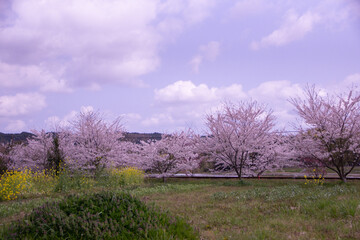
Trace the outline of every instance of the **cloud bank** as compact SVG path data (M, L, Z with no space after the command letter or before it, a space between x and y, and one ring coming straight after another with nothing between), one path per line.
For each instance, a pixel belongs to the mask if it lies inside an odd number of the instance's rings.
M166 44L169 35L181 33L185 27L199 23L209 16L211 10L214 5L214 1L187 1L127 0L123 1L101 0L76 0L47 1L29 0L15 0L2 7L6 10L7 15L0 15L0 65L1 71L0 80L2 87L13 88L39 87L41 91L68 91L72 88L80 87L91 88L105 84L117 84L129 86L143 86L140 77L157 69L160 64L159 50L161 45Z

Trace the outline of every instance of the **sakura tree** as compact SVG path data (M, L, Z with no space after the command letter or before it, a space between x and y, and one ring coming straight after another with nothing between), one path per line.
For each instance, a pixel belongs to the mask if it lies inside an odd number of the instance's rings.
M53 133L47 133L43 130L39 131L34 130L31 132L35 135L28 139L26 143L15 145L12 149L10 153L10 168L17 169L22 169L26 167L34 169L40 169L38 170L48 169L49 165L48 158L49 151L53 144Z
M199 162L197 156L195 152L195 145L196 141L194 139L197 137L190 131L183 131L181 132L163 136L161 140L149 142L150 143L143 143L144 158L143 165L144 169L157 174L165 180L165 178L172 175L180 172L189 173L194 169L198 167Z
M135 143L130 141L126 141L123 139L117 143L115 146L114 152L115 151L117 155L117 157L112 160L111 163L111 167L117 168L126 167L135 167L141 169L143 168L143 161L144 157L143 146L140 144Z
M272 132L262 145L258 146L255 152L250 153L250 157L248 166L250 174L255 175L259 177L266 171L274 171L285 167L296 166L298 165L294 158L294 150L289 141L289 136L281 134L283 132Z
M86 112L80 112L70 128L64 133L67 137L64 139L63 144L65 148L66 161L69 167L75 169L88 170L94 173L99 173L102 169L116 165L119 165L121 161L119 153L119 141L123 136L123 125L122 127L119 117L109 124L101 117L100 112L88 111Z
M16 141L11 140L10 142L0 144L0 175L1 175L7 171L9 167L10 161L10 154L15 146L20 143L14 142Z
M273 146L274 143L272 130L275 124L275 120L271 110L267 110L265 106L260 104L255 101L249 101L247 102L240 102L239 104L225 103L220 111L213 114L208 115L206 119L206 124L209 130L206 138L201 139L201 151L205 151L217 163L229 168L235 171L240 180L244 174L252 174L256 171L263 171L275 161L275 156L271 155L269 146ZM274 147L271 151L276 152Z
M360 94L355 88L351 88L350 90L339 95L324 95L313 86L309 86L304 89L304 98L297 97L290 100L299 115L304 121L304 125L299 125L299 133L295 142L295 146L305 159L310 158L337 173L341 180L345 182L348 175L360 161Z

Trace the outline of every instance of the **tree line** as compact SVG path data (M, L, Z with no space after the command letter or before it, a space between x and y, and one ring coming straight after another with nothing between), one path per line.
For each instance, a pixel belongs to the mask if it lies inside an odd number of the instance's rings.
M314 86L307 86L304 90L303 95L288 99L302 121L296 125L296 132L285 134L280 130L276 128L276 118L272 110L265 105L253 100L237 102L225 102L218 111L208 114L205 121L207 132L201 136L190 129L163 135L160 140L150 140L137 142L123 141L125 132L120 117L109 123L104 120L99 112L81 112L69 127L57 129L55 133L48 133L43 130L39 131L33 131L34 137L28 139L27 143L3 146L0 157L1 161L0 168L21 169L25 168L40 169L54 169L58 171L63 167L71 171L82 171L91 175L95 176L108 168L120 168L126 166L133 166L144 170L149 173L155 173L164 178L180 172L185 173L191 173L203 164L210 163L211 168L215 171L231 170L235 172L240 179L244 176L259 176L265 172L280 169L286 166L309 166L318 169L330 169L338 174L341 181L346 181L348 175L360 162L360 95L355 86L339 95L324 94Z

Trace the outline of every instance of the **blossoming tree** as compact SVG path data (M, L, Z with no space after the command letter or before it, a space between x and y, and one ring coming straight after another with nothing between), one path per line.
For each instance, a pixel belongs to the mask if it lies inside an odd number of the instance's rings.
M114 164L119 165L121 161L121 155L119 155L119 149L120 140L123 136L123 129L119 117L109 124L101 117L99 112L89 111L87 112L80 112L76 120L72 124L71 128L64 133L67 136L62 143L65 148L66 162L70 167L85 170L89 170L96 173L107 167L113 166Z
M304 121L304 125L299 125L299 133L295 142L295 146L304 158L311 158L337 173L341 180L345 182L348 174L360 163L360 95L354 87L347 92L340 95L329 95L323 96L320 91L313 86L309 86L304 89L304 98L297 97L290 100L299 115Z
M273 131L268 137L263 144L260 144L257 148L256 152L251 153L248 166L250 174L255 175L259 177L266 171L273 171L284 168L285 166L289 167L298 166L298 163L294 159L294 151L289 141L288 137L281 132L274 133Z
M201 151L205 151L212 159L226 167L230 168L235 171L240 180L244 173L251 174L255 171L266 169L275 159L269 155L269 144L274 144L272 130L276 121L271 110L267 110L265 106L259 104L255 101L248 102L240 102L239 104L225 103L221 111L208 115L206 119L206 124L208 128L208 137L201 139L202 144L200 144Z
M33 169L37 168L41 170L49 168L48 156L49 152L52 147L53 143L53 133L48 133L43 130L39 131L33 130L34 137L28 138L26 143L20 144L14 146L10 153L10 168L17 169L22 169L26 167L33 168Z
M165 180L165 178L172 175L180 172L189 173L194 169L198 167L199 162L197 156L195 152L195 140L196 136L189 131L183 131L181 132L163 136L161 140L156 141L152 141L148 143L143 143L144 158L142 162L144 169L157 174Z

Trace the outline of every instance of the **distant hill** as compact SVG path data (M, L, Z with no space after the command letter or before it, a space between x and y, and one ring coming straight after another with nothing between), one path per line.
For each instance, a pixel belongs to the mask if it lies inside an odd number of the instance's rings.
M124 136L124 141L130 141L136 143L140 143L140 141L157 140L161 140L162 136L162 134L160 133L154 132L156 133L138 133L135 132L131 133L125 133Z
M34 134L28 132L24 132L12 134L8 134L2 133L0 131L0 143L8 143L12 141L15 142L22 142L26 141L27 138L34 136Z
M159 133L138 133L134 132L132 133L126 133L125 132L123 141L130 141L136 143L140 143L140 141L157 140L161 140L163 134ZM19 142L25 142L27 138L34 136L34 134L28 132L24 132L12 134L8 134L2 133L0 131L0 143L9 143L10 141Z

